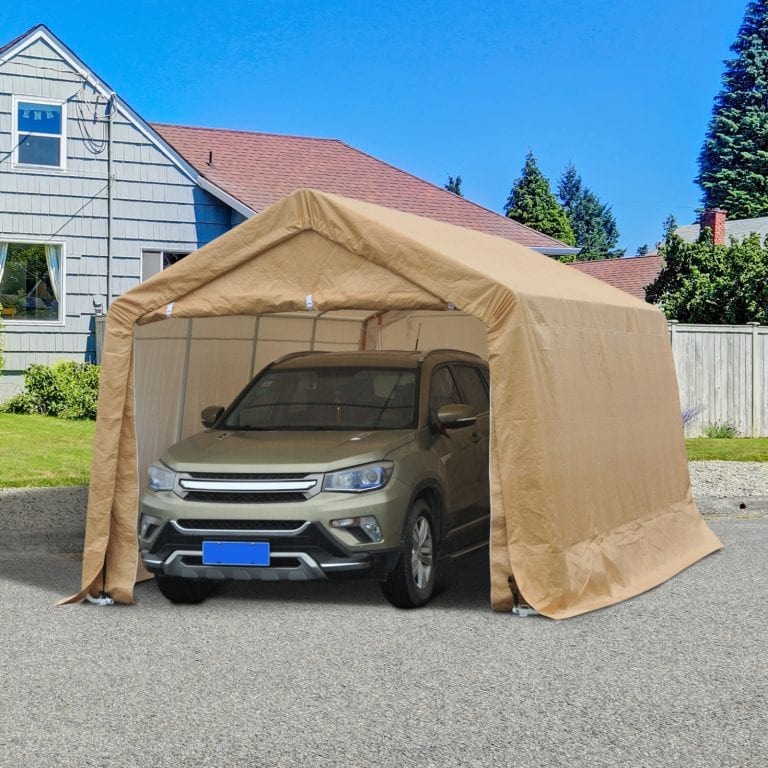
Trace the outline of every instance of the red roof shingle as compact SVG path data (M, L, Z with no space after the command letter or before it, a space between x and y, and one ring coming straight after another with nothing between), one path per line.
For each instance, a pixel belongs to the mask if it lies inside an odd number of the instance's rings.
M565 244L403 171L337 140L151 123L152 128L206 179L255 211L260 211L299 188L311 188L350 197L499 236L535 248L565 248Z
M645 287L653 283L661 269L662 263L661 255L650 255L650 256L575 262L571 262L570 266L624 291L645 301Z

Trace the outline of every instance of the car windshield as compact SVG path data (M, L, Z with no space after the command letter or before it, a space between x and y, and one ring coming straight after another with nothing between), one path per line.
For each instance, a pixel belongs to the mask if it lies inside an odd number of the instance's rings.
M409 428L415 426L415 412L416 370L367 367L324 367L301 369L269 369L255 379L227 415L220 427L231 430L368 430Z

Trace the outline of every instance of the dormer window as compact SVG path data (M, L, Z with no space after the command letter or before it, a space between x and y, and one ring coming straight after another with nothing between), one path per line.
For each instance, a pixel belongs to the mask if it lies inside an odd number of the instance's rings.
M29 99L17 97L14 100L14 157L16 164L52 168L64 168L66 155L65 150L66 140L65 131L66 119L64 103L41 99Z

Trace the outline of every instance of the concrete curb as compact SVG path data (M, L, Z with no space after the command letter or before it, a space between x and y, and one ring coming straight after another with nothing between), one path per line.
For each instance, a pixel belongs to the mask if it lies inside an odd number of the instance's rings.
M81 552L83 547L88 491L87 486L67 486L61 487L10 489L0 489L0 554L16 554L26 552L37 554L67 552Z
M729 519L745 517L768 517L768 497L745 496L732 498L710 498L706 497L696 500L700 510L705 517L713 519Z

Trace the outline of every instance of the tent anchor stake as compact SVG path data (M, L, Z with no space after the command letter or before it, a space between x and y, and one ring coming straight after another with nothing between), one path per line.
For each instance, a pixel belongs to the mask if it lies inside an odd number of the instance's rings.
M508 584L512 593L513 601L512 614L521 617L540 615L538 611L527 603L521 594L513 574L508 577Z

